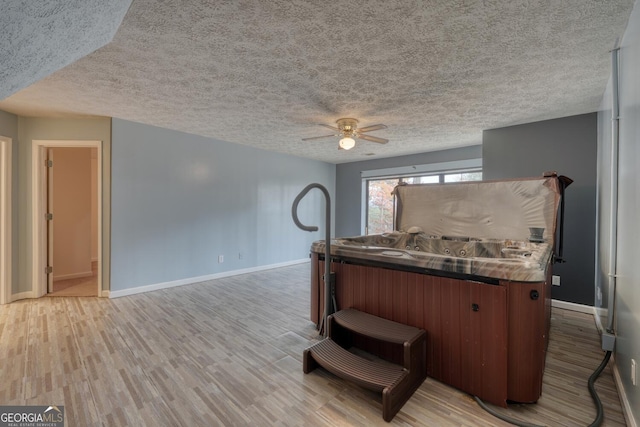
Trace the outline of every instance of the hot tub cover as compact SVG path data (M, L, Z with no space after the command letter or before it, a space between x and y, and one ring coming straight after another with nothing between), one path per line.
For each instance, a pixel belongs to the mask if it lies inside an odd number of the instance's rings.
M545 173L543 177L503 180L437 184L414 184L400 185L395 188L396 200L396 230L410 232L418 227L423 233L441 236L455 236L481 238L525 240L531 238L529 227L541 227L545 229L543 236L544 240L553 243L555 234L557 213L563 185L560 180L571 182L567 177L558 177L556 173Z

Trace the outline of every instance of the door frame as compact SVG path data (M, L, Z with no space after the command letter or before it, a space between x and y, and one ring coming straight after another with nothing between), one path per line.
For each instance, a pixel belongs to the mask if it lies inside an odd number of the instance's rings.
M12 284L12 203L12 139L4 136L0 136L0 234L3 238L0 242L0 304L6 304L11 302Z
M46 229L43 218L46 212L46 189L43 183L45 153L47 148L61 147L84 148L97 148L97 202L98 253L97 296L107 296L108 292L102 291L102 271L103 267L102 244L103 238L102 215L103 202L102 197L102 155L103 141L97 140L32 140L32 147L32 279L34 297L38 298L47 294L47 283L45 269L47 259L46 250L47 241L45 237Z
M46 259L46 265L50 265L53 266L53 256L54 240L53 225L51 221L45 221L45 225L47 238ZM46 175L46 203L45 212L53 212L53 168L47 168ZM53 274L48 274L47 279L47 293L53 293ZM54 155L53 148L46 147L45 158L49 161L54 161Z

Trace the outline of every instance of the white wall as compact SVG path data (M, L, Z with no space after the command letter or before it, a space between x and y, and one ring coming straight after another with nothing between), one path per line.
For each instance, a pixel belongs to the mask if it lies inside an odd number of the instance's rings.
M215 274L308 259L311 242L324 238L324 200L320 191L312 190L300 204L300 220L307 225L320 225L320 231L311 233L297 229L291 217L291 205L297 194L309 183L316 182L323 184L331 194L335 194L335 165L261 150L250 147L113 118L112 134L112 259L111 292L120 291L201 277ZM224 255L224 263L218 263L218 255Z
M622 386L620 392L636 425L640 425L640 384L633 387L630 375L632 358L640 364L640 271L637 266L640 255L640 223L639 219L640 207L640 125L640 86L638 78L640 74L640 4L636 2L620 46L620 74L619 88L620 100L619 141L618 237L617 252L617 283L615 297L615 329L616 333L615 362ZM609 208L612 201L608 190L610 170L611 120L611 80L599 111L599 171L598 175L599 191L598 223L599 231L598 253L601 261L598 265L597 280L596 286L600 285L604 295L608 290L606 277L609 251L608 244Z

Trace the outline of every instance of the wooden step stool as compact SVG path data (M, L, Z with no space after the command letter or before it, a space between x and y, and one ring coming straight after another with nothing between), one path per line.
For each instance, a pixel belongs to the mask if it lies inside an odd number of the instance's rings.
M368 389L382 393L383 420L389 422L423 382L426 377L426 332L421 329L405 325L375 316L353 309L346 309L335 313L327 318L328 337L305 350L303 354L303 372L308 373L320 366L335 375ZM401 345L403 350L403 366L369 360L352 353L338 344L335 339L343 330L389 343Z

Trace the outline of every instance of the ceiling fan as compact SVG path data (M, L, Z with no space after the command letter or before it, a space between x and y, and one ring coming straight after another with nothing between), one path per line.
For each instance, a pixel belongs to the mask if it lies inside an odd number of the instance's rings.
M314 140L335 137L341 137L339 144L339 149L349 150L355 146L355 138L377 143L384 144L388 143L388 139L373 136L365 134L365 133L377 130L385 129L388 127L383 124L379 124L368 126L361 128L357 128L358 120L351 118L341 118L336 121L337 127L324 124L319 124L336 132L335 134L306 138L301 139L304 141Z

